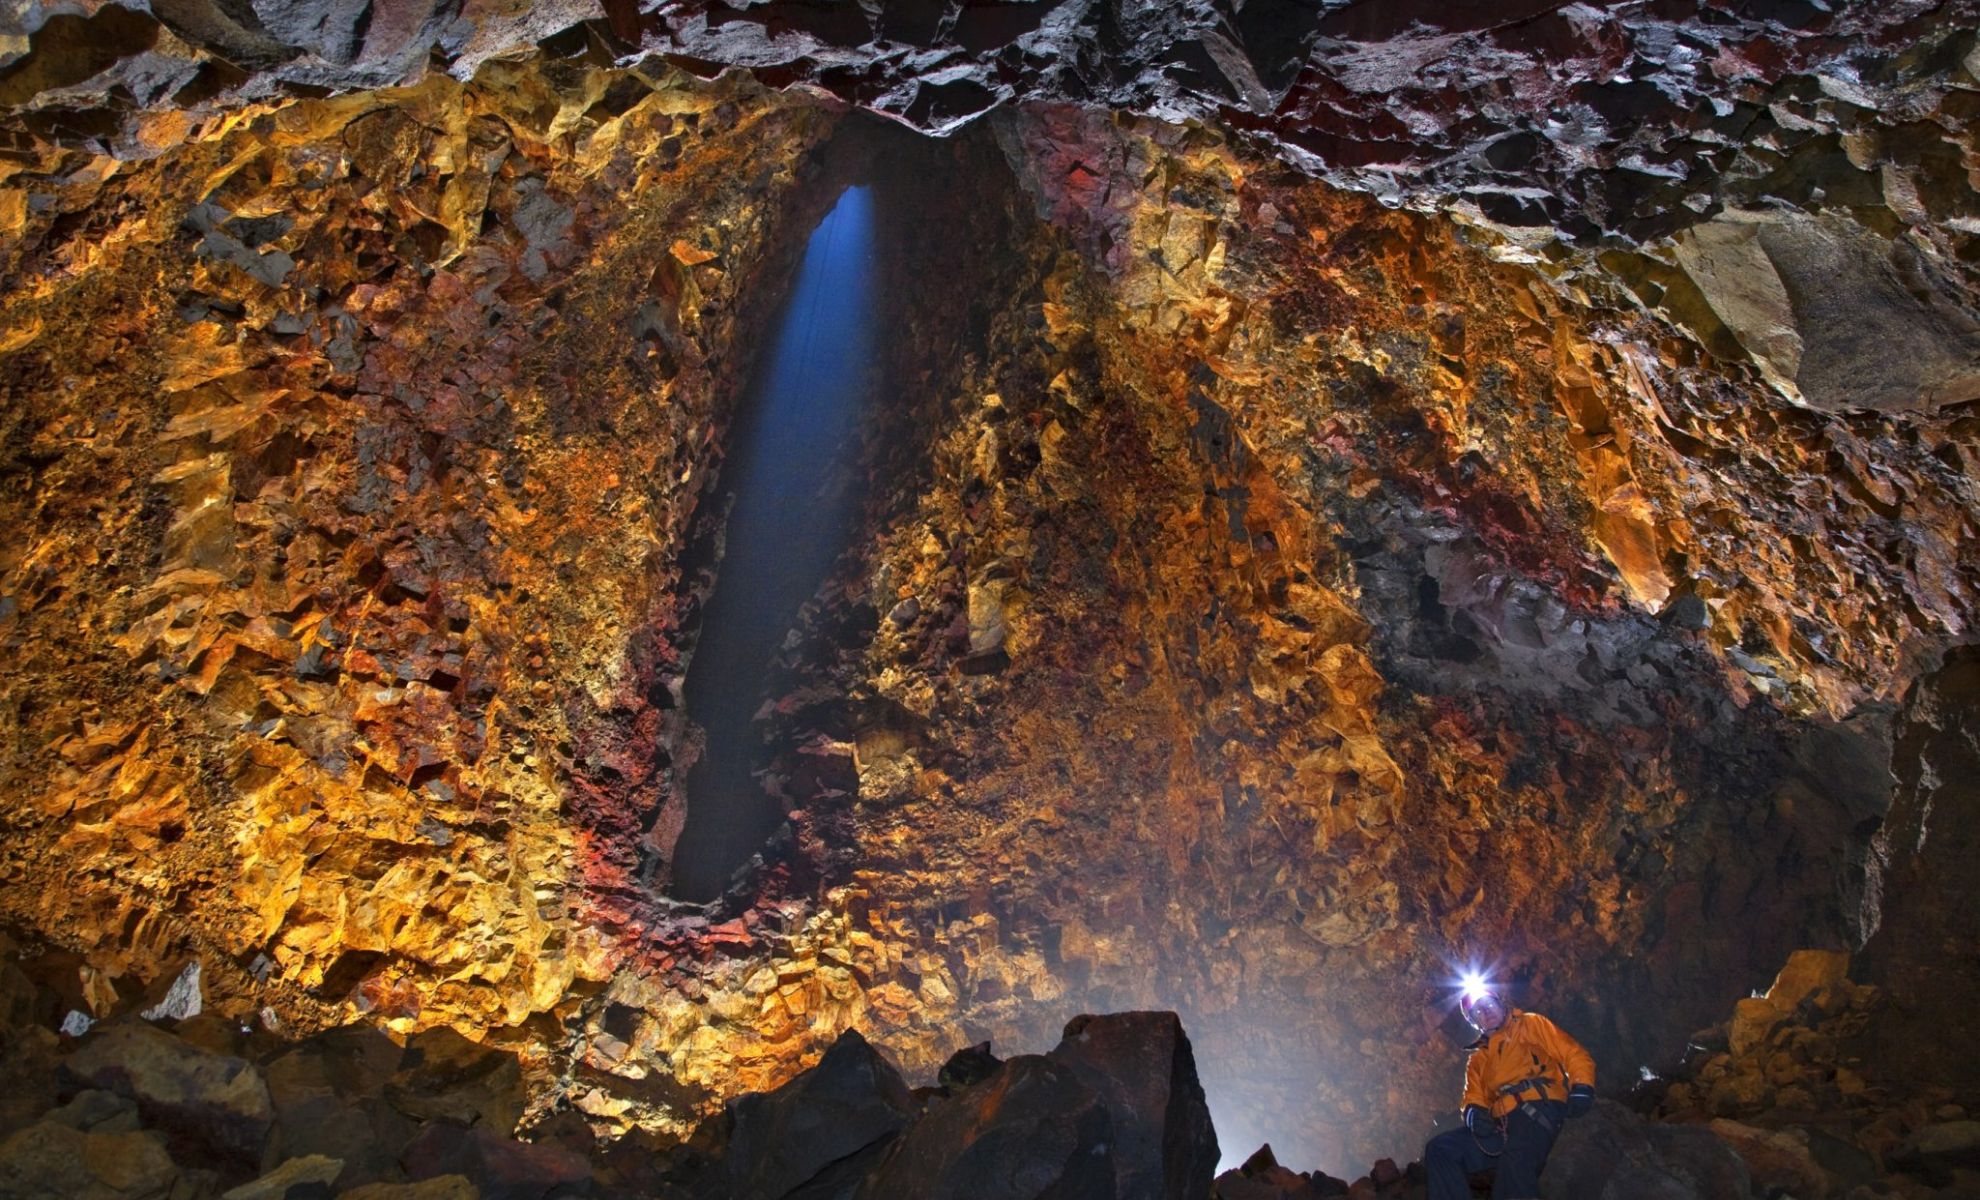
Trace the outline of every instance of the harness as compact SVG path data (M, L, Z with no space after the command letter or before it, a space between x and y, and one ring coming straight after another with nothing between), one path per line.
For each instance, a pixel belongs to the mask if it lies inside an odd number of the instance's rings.
M1549 1087L1557 1084L1565 1091L1567 1087L1565 1074L1557 1078L1550 1074L1537 1074L1502 1085L1497 1089L1499 1095L1513 1097L1519 1110L1547 1130L1550 1135L1558 1133L1556 1123L1545 1115L1537 1102L1547 1100ZM1543 1065L1537 1055L1529 1053L1536 1066ZM1534 1093L1532 1099L1523 1099L1524 1094L1530 1091Z
M1559 1132L1556 1122L1548 1117L1540 1107L1539 1102L1546 1101L1549 1086L1557 1084L1566 1089L1566 1078L1564 1074L1558 1078L1548 1073L1541 1073L1501 1085L1496 1090L1499 1095L1514 1098L1517 1109L1553 1136ZM1496 1158L1503 1154L1506 1134L1504 1117L1497 1121L1498 1127L1500 1151L1488 1150L1474 1130L1472 1136L1480 1151L1487 1156ZM1545 1068L1540 1058L1529 1052L1535 1067ZM1533 1093L1531 1100L1521 1098L1529 1091Z

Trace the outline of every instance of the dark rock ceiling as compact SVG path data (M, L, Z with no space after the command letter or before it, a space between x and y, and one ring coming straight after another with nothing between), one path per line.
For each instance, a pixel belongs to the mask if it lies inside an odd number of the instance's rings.
M1918 63L1921 38L1941 57L1960 48L1927 35L1972 22L1969 0L1856 3L1815 0L1460 0L675 0L560 0L538 5L415 0L157 0L149 6L17 0L0 54L0 107L24 107L45 130L115 142L130 110L406 83L435 67L466 79L485 61L532 48L603 62L653 53L702 74L746 66L769 84L813 88L937 134L1016 101L1065 101L1174 119L1213 118L1262 140L1304 170L1395 200L1438 198L1468 202L1498 222L1553 225L1577 237L1663 234L1710 214L1736 192L1794 199L1819 183L1801 177L1794 148L1836 125L1824 114L1853 108L1923 118L1937 97L1909 80L1950 63Z

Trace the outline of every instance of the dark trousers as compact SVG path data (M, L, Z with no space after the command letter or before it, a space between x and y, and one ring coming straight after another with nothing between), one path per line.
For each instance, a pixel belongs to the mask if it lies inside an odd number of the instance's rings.
M1533 1200L1540 1196L1539 1178L1555 1138L1565 1120L1565 1104L1557 1101L1536 1101L1513 1111L1507 1121L1503 1139L1489 1133L1476 1138L1468 1129L1461 1128L1438 1135L1426 1144L1424 1160L1428 1182L1428 1200L1469 1200L1468 1174L1494 1169L1493 1200ZM1525 1108L1538 1109L1546 1123L1534 1119ZM1487 1150L1500 1152L1495 1158Z

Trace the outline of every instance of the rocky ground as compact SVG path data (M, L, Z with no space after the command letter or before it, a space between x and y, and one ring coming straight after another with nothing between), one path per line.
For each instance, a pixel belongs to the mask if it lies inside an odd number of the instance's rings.
M0 43L0 781L0 910L35 949L63 953L66 1005L106 1019L199 965L211 1012L289 1038L361 1022L401 1039L443 1029L517 1054L529 1113L630 1145L685 1141L730 1098L785 1084L855 1027L918 1078L966 1044L1050 1048L1070 1011L1176 1010L1224 1136L1329 1167L1411 1153L1465 1040L1447 986L1464 961L1487 962L1594 1046L1616 1094L1801 947L1850 948L1887 1003L1865 1088L1955 1087L1980 982L1971 922L1976 538L1975 39L1959 5L1535 6L1507 23L1383 4L1238 5L929 5L926 30L845 5L366 10L24 5ZM789 642L761 722L789 823L719 904L682 906L663 894L698 734L679 687L720 551L723 445L737 391L811 222L848 179L889 177L888 405L853 467L870 479L862 533ZM997 106L941 141L881 134L848 101L947 129L976 87Z
M638 1196L694 1200L878 1200L882 1198L1315 1200L1331 1196L1421 1200L1423 1168L1383 1159L1354 1182L1281 1166L1269 1145L1218 1175L1220 1149L1189 1038L1172 1012L1075 1017L1050 1052L999 1059L987 1043L956 1051L929 1085L912 1088L890 1058L852 1030L840 1035L815 1064L772 1091L738 1096L678 1146L636 1138L601 1144L571 1110L528 1121L523 1063L444 1028L397 1039L360 1024L291 1041L201 1012L197 978L178 984L148 1008L89 1029L64 1007L61 992L37 982L65 964L10 956L0 969L5 1025L0 1032L0 1191L9 1196L114 1200L267 1200L316 1196L384 1200L452 1200ZM1566 1128L1542 1178L1547 1200L1673 1200L1963 1198L1980 1193L1980 1124L1946 1092L1870 1087L1849 1051L1884 1009L1876 990L1848 982L1845 955L1797 952L1765 995L1740 1002L1731 1022L1701 1033L1682 1076L1639 1091L1630 1107L1606 1099Z

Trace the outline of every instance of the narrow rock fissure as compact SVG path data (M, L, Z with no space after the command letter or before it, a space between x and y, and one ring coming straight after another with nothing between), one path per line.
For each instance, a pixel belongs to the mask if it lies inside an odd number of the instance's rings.
M687 817L671 858L666 888L677 899L699 902L717 898L733 873L768 839L783 817L782 807L756 777L769 757L756 723L768 667L803 607L852 539L859 433L876 388L876 316L880 305L873 184L847 185L809 239L789 297L740 401L723 488L730 506L719 537L715 587L701 616L700 633L683 686L686 715L702 730L700 752L686 775Z

